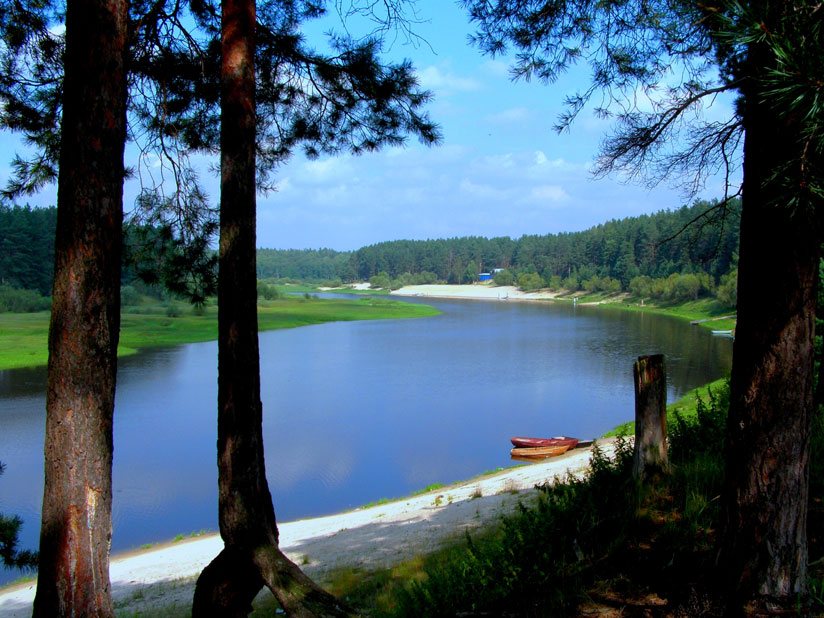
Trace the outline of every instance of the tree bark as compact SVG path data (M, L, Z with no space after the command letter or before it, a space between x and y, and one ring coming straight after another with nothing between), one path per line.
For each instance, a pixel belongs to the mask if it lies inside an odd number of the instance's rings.
M124 174L123 156L126 133L126 78L124 59L127 37L128 3L124 0L77 0L67 4L64 98L58 185L58 216L55 246L55 267L49 348L45 450L45 480L40 541L40 560L33 616L113 616L108 570L111 533L111 499L112 429L120 317L120 276L123 208L122 193Z
M348 614L335 598L316 586L278 548L278 533L275 514L265 472L258 339L256 262L255 105L254 38L255 0L224 0L222 6L220 251L218 289L218 423L219 524L225 550L203 571L196 584L192 616L247 616L254 597L264 584L270 588L287 614L294 616L339 616Z
M738 292L738 313L732 372L724 501L724 521L720 542L719 566L730 615L793 607L807 595L807 549L806 522L808 502L809 448L813 404L814 330L819 258L819 220L814 208L790 206L782 177L774 177L782 162L801 160L799 129L790 118L778 116L755 88L751 80L743 114L745 126L744 163ZM753 43L749 51L750 76L756 77L769 68L770 56Z
M665 472L668 467L666 431L666 375L664 358L662 354L641 356L633 366L635 398L635 433L633 475L637 481L649 476Z

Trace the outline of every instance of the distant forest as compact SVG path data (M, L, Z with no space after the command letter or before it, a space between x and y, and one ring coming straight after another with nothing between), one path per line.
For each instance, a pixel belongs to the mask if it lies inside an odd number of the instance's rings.
M50 295L52 284L54 253L54 243L57 214L56 208L32 208L28 206L0 206L0 285L35 291L43 295Z
M674 210L611 221L580 232L523 236L519 239L471 237L431 240L406 240L382 242L347 253L332 250L258 249L258 277L264 279L340 282L371 280L382 287L411 283L434 282L463 283L476 281L479 273L505 269L496 275L496 283L518 285L526 289L541 287L614 291L629 290L640 296L657 296L650 286L654 280L676 282L678 276L689 275L699 278L701 289L711 290L722 284L736 268L740 204L734 201L722 209L716 202L700 202ZM53 269L53 242L56 225L56 208L36 208L0 205L0 286L49 296ZM124 283L135 276L125 269Z
M610 221L581 232L523 236L519 239L471 237L416 241L412 240L390 241L364 247L353 252L338 252L331 250L284 250L264 249L258 250L258 275L262 278L289 278L305 280L367 280L384 275L391 279L409 275L451 283L461 283L475 281L479 273L507 269L516 282L519 274L537 273L545 284L564 283L573 290L596 277L614 279L626 291L634 278L641 276L659 279L675 274L707 274L716 284L734 268L738 246L739 202L732 202L723 210L714 202L698 202L674 211L663 210L658 213Z

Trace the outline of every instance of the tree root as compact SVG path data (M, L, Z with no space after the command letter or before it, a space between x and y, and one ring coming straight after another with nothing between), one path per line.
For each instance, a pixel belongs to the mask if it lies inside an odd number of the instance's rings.
M321 588L308 577L275 546L268 544L257 547L250 551L228 546L204 569L197 581L193 601L192 618L243 618L252 611L252 601L264 585L269 588L288 616L299 618L339 618L353 615L352 611L335 597Z

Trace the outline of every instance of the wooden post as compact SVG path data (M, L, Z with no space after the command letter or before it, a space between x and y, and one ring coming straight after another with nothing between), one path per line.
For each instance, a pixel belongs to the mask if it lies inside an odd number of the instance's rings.
M656 355L640 356L633 366L635 395L635 434L633 475L636 480L640 480L649 474L666 472L668 466L666 432L666 375L664 357L661 353Z

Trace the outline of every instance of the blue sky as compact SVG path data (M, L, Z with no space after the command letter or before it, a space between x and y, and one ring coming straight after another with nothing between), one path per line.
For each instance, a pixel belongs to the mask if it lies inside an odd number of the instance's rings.
M627 183L617 176L595 180L589 170L610 124L584 111L568 133L557 135L552 129L566 96L584 85L589 75L585 66L571 70L553 85L511 82L506 59L487 58L466 42L471 28L462 9L450 0L419 0L416 31L425 42L412 46L399 38L388 52L394 58L411 58L416 68L421 85L435 94L427 110L441 127L444 141L437 147L424 147L412 137L406 146L355 157L341 156L311 160L296 155L276 173L278 190L258 198L258 246L273 248L331 248L344 251L387 240L439 238L458 236L516 236L581 230L612 219L678 207L687 201L681 191L663 183L651 190L637 182ZM721 178L711 180L699 197L712 198L724 195ZM710 114L724 116L729 114L729 103L717 100ZM204 169L203 176L211 195L217 200L217 183ZM310 40L320 35L326 24L314 24L306 33ZM52 189L31 203L55 203ZM12 142L5 135L1 143L7 164ZM126 189L127 207L136 190L133 184Z

